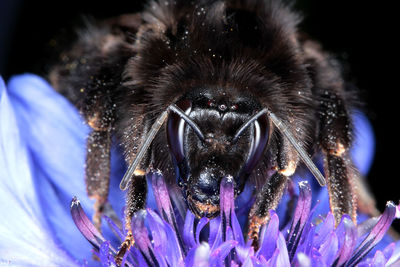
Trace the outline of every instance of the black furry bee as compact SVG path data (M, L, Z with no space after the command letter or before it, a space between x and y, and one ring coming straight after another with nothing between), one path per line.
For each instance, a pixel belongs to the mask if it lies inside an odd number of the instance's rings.
M235 194L239 196L247 180L256 185L255 202L249 214L248 236L256 247L260 227L267 222L270 209L275 209L290 178L302 163L309 168L321 185L327 184L331 207L337 223L343 214L349 214L355 222L357 195L361 189L358 174L349 157L353 134L351 116L357 97L346 89L339 64L315 42L296 29L301 18L289 6L277 0L167 0L150 2L142 13L125 15L89 25L71 49L61 55L61 63L55 66L50 74L52 84L78 107L92 129L87 141L86 180L88 195L96 199L94 219L96 226L100 227L100 216L107 201L110 165L110 146L113 137L123 147L126 161L130 166L121 183L121 189L128 189L126 207L126 228L130 229L130 219L135 212L145 207L146 191L146 172L150 167L162 170L169 182L171 190L178 188L191 211L197 216L215 217L219 211L219 188L222 177L229 175L234 176ZM323 154L325 179L310 159L316 153ZM120 249L119 258L132 245L134 238L130 231Z

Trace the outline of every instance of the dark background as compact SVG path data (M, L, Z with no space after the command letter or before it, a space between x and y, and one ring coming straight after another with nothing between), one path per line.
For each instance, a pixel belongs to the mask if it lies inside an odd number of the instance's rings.
M399 142L397 127L400 103L397 96L399 71L399 42L394 39L399 33L397 19L396 8L388 5L378 5L376 1L344 0L329 1L313 0L300 0L295 4L305 17L301 27L345 63L348 79L362 90L362 96L366 105L366 113L373 125L376 136L376 150L375 159L368 178L373 192L377 197L379 210L383 210L387 200L399 201L400 195L397 183L399 175L397 169L400 165L398 158ZM70 30L77 26L83 15L91 15L97 19L140 10L143 5L143 1L122 1L116 0L104 2L100 1L55 1L49 2L14 0L0 0L0 72L6 80L11 75L25 72L44 73L51 57L49 52L52 48L52 38L63 35L67 40ZM400 230L400 223L396 222L395 227Z

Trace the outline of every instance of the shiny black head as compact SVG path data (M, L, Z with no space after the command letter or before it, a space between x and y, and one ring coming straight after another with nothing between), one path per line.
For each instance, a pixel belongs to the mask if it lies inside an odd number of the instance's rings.
M252 97L239 94L227 89L214 89L198 89L185 96L177 102L177 107L186 114L185 118L174 111L170 113L167 125L168 141L173 158L177 168L178 184L182 187L185 198L192 212L197 216L215 217L219 212L219 196L220 184L223 177L230 175L234 177L235 185L235 195L239 194L243 188L247 179L260 159L268 140L269 130L267 116L256 115L262 108Z

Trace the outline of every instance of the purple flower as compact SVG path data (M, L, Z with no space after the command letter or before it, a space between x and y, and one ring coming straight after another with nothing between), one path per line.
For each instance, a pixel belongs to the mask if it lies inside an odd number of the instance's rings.
M119 229L118 224L107 217L100 235L90 223L93 201L87 199L83 177L84 173L85 141L88 130L74 107L58 94L42 78L27 74L12 78L6 86L0 79L0 212L3 216L0 225L0 263L9 263L16 266L59 266L100 265L92 256L92 247L103 265L108 266L113 264L113 256L124 236L123 229ZM138 212L133 220L136 245L129 252L124 260L127 265L164 265L213 266L226 265L261 266L290 265L299 266L340 265L376 266L396 263L399 253L399 245L395 243L381 245L378 250L370 252L386 232L396 213L396 206L390 203L380 219L369 219L355 227L346 216L335 230L333 224L333 216L329 213L326 189L314 188L313 180L308 184L300 182L297 206L289 223L285 225L284 215L290 195L285 196L276 213L271 211L271 221L262 230L260 251L256 251L244 240L242 231L246 217L245 209L234 209L232 186L228 176L221 185L221 216L212 220L195 218L192 213L180 214L170 200L161 174L154 172L148 177L154 194L150 192L149 207L145 212ZM353 156L362 173L367 173L373 154L373 138L367 120L359 113L355 118L359 134ZM117 212L123 209L123 194L117 187L125 169L120 153L114 149L112 156L112 171L110 203ZM69 211L70 201L75 194L81 201L73 200L72 205L72 217ZM88 216L81 210L81 205L87 210ZM240 196L235 205L245 198ZM311 200L311 189L314 196Z
M378 218L370 219L357 226L352 221L349 216L344 216L340 224L335 229L333 213L328 213L325 218L315 214L311 207L311 188L307 182L299 182L300 192L291 222L279 231L279 219L275 211L270 211L270 221L262 230L260 238L261 242L259 251L254 251L249 242L244 241L242 229L236 216L235 209L232 177L225 177L221 184L221 213L219 217L211 220L204 218L197 220L193 214L188 210L184 222L178 223L173 210L173 206L168 197L162 174L158 172L153 172L148 175L153 184L158 213L151 209L136 213L133 220L134 235L136 239L136 246L131 249L122 263L131 266L180 266L198 266L202 264L206 266L364 266L386 266L392 264L400 264L400 243L391 243L382 250L377 250L373 256L365 258L369 253L384 236L395 217L399 217L399 207L389 202L383 214ZM116 250L95 228L83 211L78 201L74 199L71 206L71 213L78 228L93 246L103 265L108 266L115 264L114 259ZM106 218L120 238L124 238L123 229L119 229L110 219Z

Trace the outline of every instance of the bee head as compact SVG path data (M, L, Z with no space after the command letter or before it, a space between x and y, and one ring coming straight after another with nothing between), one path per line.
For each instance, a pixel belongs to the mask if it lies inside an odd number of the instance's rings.
M236 96L217 90L210 90L202 89L178 101L176 105L184 115L174 112L170 113L167 124L167 136L171 153L177 170L177 178L189 207L194 214L198 217L206 216L210 218L217 216L219 212L220 185L222 178L229 175L234 177L235 196L241 192L247 179L260 160L268 141L269 130L267 116L257 113L262 107L250 97Z

